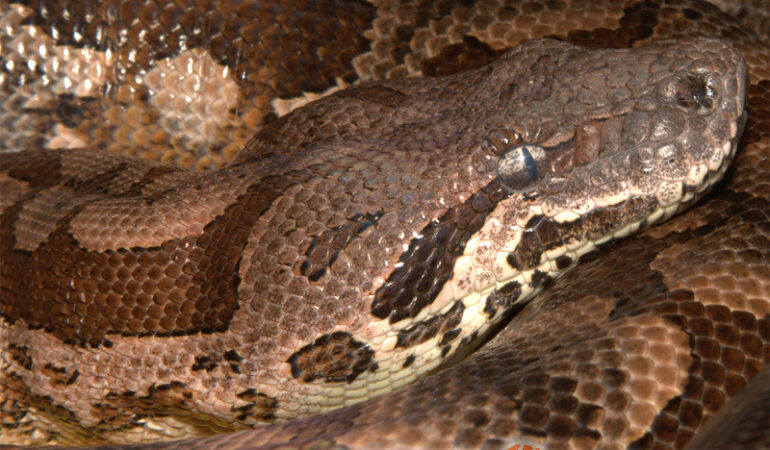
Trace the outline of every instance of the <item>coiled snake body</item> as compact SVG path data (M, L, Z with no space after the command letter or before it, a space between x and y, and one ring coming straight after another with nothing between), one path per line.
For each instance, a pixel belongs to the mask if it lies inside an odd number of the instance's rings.
M3 443L91 444L138 442L231 431L272 422L285 423L168 446L273 446L283 443L331 446L505 447L523 443L550 447L683 447L703 428L731 441L767 439L767 427L726 435L716 415L770 361L770 185L767 41L700 1L591 4L389 4L315 5L317 16L252 5L220 5L202 16L175 4L79 6L7 5L3 16L14 42L34 47L52 63L3 47L7 115L17 124L0 159L0 269L0 435ZM322 80L344 83L362 81L276 119L255 89L264 86L275 98L322 88ZM186 163L190 154L172 155L179 148L211 152L197 159L200 168L233 158L225 167L204 173L104 152L117 151ZM684 215L596 253L596 247L661 221L702 198L736 157L725 182ZM278 36L273 21L337 38L335 46L304 38L293 44ZM248 43L256 38L287 52L259 59ZM155 69L186 65L201 76L192 83ZM285 74L312 70L314 77L279 84ZM184 108L204 110L194 118L161 117ZM94 69L58 65L71 60L92 62ZM217 97L196 103L191 97L208 89ZM762 383L745 400L768 398ZM414 73L431 77L365 82ZM277 114L299 105L276 99ZM464 361L459 361L505 324L498 334ZM319 73L313 56L332 61ZM573 44L634 49L593 50ZM134 40L163 45L142 48ZM372 29L353 38L353 28Z

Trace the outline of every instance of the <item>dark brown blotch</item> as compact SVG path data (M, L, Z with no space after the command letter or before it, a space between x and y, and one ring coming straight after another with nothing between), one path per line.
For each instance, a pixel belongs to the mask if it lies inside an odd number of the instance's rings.
M509 253L506 258L506 260L509 266L517 270L519 270L523 269L523 267L522 263L518 261L516 254L517 253Z
M377 366L373 360L375 352L367 345L354 339L350 333L338 331L333 333L323 335L290 356L287 361L291 365L293 377L309 383L317 379L322 379L327 382L352 382L363 372L376 370Z
M208 355L195 356L195 361L191 368L192 371L196 371L205 370L208 372L210 372L219 365L212 360L212 358Z
M382 286L376 291L370 312L379 319L389 318L390 323L416 317L423 308L432 303L445 284L453 275L454 262L463 253L466 243L482 226L487 216L499 201L509 196L510 192L496 179L475 193L462 204L450 209L439 218L431 222L420 231L420 238L411 239L407 250L399 256L399 263Z
M3 170L6 171L9 177L28 183L30 189L44 189L52 186L60 182L62 177L62 164L60 152L54 151L27 151L23 152L16 152L4 153L2 162Z
M587 214L572 222L557 223L559 234L565 245L584 241L587 239L596 240L607 235L620 225L642 220L649 216L657 207L657 200L651 196L642 198L632 198L618 204L592 210Z
M230 408L231 412L236 413L236 420L241 421L245 421L251 417L263 422L275 419L275 413L278 409L279 405L279 401L275 398L259 392L251 387L235 395L240 399L248 403L237 407L233 406Z
M223 354L223 358L228 362L230 368L233 372L238 374L241 373L240 363L243 359L237 351L233 349L230 349Z
M493 318L496 314L499 308L505 310L514 304L519 298L521 294L521 285L516 281L511 281L502 287L491 292L487 297L483 311L489 318Z
M456 301L452 308L445 313L436 315L422 321L416 323L400 331L397 336L396 348L408 348L426 341L436 336L440 333L450 333L461 321L464 310L464 304L460 301Z
M529 283L529 286L534 288L539 287L545 287L549 285L554 279L546 273L539 270L535 270Z
M455 328L444 333L440 342L439 343L440 346L446 345L456 338L461 332L461 328Z
M51 363L46 363L41 370L41 374L49 378L49 383L53 386L68 386L75 383L80 374L78 370L70 370L65 367L57 366Z
M530 218L526 225L519 243L515 251L507 256L507 261L510 266L518 270L535 268L540 264L542 255L545 251L571 244L582 242L587 239L594 240L605 236L622 224L644 219L652 213L658 204L654 198L635 198L611 206L595 209L574 221L561 223L540 215ZM570 266L573 262L570 257L562 256L556 260L558 269L564 269ZM542 276L537 279L533 278L532 286L536 287L546 280Z
M531 229L528 229L523 232L519 243L515 250L516 258L520 265L525 268L531 268L539 265L544 249L535 231Z
M557 258L555 262L556 262L557 268L561 270L565 269L572 265L573 261L571 258L563 255Z
M622 48L631 47L633 43L650 37L655 27L658 23L660 11L660 5L650 0L645 0L624 9L617 27L612 29L600 27L589 30L574 30L567 33L567 41L571 43L589 47L608 48Z
M240 363L243 359L238 352L234 349L230 349L223 354L223 357L226 361Z
M32 356L29 353L29 346L20 345L15 343L9 343L8 348L9 354L13 360L20 366L27 370L31 370L34 363Z
M348 218L345 224L333 227L317 235L312 236L310 244L304 254L306 258L297 265L297 273L308 277L309 281L317 281L326 274L338 257L340 252L347 248L350 243L361 236L366 230L375 225L383 214L383 210L375 213L357 214Z
M502 51L495 51L485 43L472 36L464 35L463 42L447 45L441 48L438 54L423 61L421 68L423 75L428 76L443 76L466 71L482 67L497 59L502 53Z

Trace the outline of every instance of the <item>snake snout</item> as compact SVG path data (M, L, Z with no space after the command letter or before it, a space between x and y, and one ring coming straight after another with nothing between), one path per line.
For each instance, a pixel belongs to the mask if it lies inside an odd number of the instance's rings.
M646 198L658 206L645 222L649 225L677 213L704 195L724 174L735 152L742 128L746 93L746 65L740 53L718 40L698 39L661 42L649 47L656 57L646 66L652 80L658 80L650 94L641 94L628 112L618 119L622 124L620 152L610 154L611 146L602 147L600 154L609 157L609 163L594 163L595 173L626 175L624 187L631 197ZM606 122L601 128L601 135L605 134ZM650 53L639 57L642 62Z
M745 107L747 74L746 63L740 52L719 40L698 38L673 42L664 42L659 45L671 45L664 54L683 55L675 64L670 64L664 69L659 68L655 70L656 75L664 71L665 78L657 85L656 94L659 99L674 106L685 114L705 117L711 122L726 122L738 126Z
M685 55L675 67L670 67L671 75L659 83L655 93L665 104L654 115L653 132L668 128L666 114L682 116L680 135L668 142L663 141L657 148L659 159L659 174L670 183L681 183L683 194L673 201L687 203L694 198L698 198L720 179L733 156L745 122L746 66L742 56L738 51L720 41L712 39L693 39L672 43L661 43L672 46L665 53Z

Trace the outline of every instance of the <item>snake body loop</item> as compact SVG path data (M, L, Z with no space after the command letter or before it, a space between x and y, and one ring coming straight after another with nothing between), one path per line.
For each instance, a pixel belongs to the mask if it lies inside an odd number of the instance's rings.
M751 397L737 394L770 360L770 217L767 41L700 1L628 1L584 5L476 2L472 6L445 4L348 3L344 8L250 4L214 5L205 12L175 3L2 5L3 119L11 121L0 165L0 443L81 445L143 443L217 434L209 438L149 444L158 447L330 446L503 447L524 444L554 448L682 448L698 433L720 433L721 409L740 409ZM767 439L767 427L747 426L727 441L754 444ZM751 415L756 425L770 413Z

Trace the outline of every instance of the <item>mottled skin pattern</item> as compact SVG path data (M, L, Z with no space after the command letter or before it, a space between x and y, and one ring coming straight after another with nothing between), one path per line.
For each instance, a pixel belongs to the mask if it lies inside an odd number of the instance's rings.
M730 160L742 122L745 67L738 53L717 42L700 40L663 44L635 50L590 51L555 41L532 41L480 69L442 78L420 78L354 86L306 106L262 129L232 164L212 172L194 173L106 155L93 163L85 150L5 153L1 161L9 186L21 188L2 213L2 311L9 354L11 394L51 421L64 410L84 428L64 431L64 443L88 432L94 441L139 428L125 410L171 425L165 434L206 433L232 423L234 428L309 415L393 389L434 367L457 350L477 344L487 320L500 319L507 306L526 299L554 275L547 252L557 252L563 270L600 240L670 215L704 191ZM543 179L529 188L496 161L512 145L499 142L505 133L548 150L537 163ZM163 417L155 405L171 402ZM32 388L18 391L17 380ZM139 365L131 362L146 351ZM194 421L181 411L190 408Z
M751 38L739 33L733 43L744 52L750 68L749 121L737 163L723 188L692 212L647 233L638 240L623 242L581 265L567 280L557 282L545 296L529 304L493 342L461 365L391 395L317 418L215 440L229 447L244 443L323 440L356 446L378 442L406 445L489 445L525 442L559 445L630 444L642 447L658 445L682 446L712 414L768 361L768 246L767 119L767 60L760 59L768 47L753 47ZM212 350L219 355L196 355L192 365L202 370L240 370L245 358L226 347ZM673 383L686 391L663 403L663 413L654 407L659 393L672 377L668 365L686 365L687 382ZM615 42L604 33L574 33L568 40L599 45L626 45L644 36L618 36ZM238 394L249 414L268 414L274 403L262 393L245 390ZM173 409L186 392L183 386L168 384L153 396ZM76 383L79 376L63 367L51 366L45 375L51 383ZM7 352L17 365L29 364L29 349L17 344ZM693 34L678 21L676 29L649 27L657 36ZM375 210L349 221L355 227L382 220ZM94 173L104 173L104 161L82 160L76 166L94 166ZM213 217L212 206L203 204L190 208L206 217ZM121 237L102 236L95 244L108 247ZM81 338L80 334L61 327L58 338ZM160 323L132 324L127 318L125 327L166 327ZM137 181L122 185L119 177L112 182L115 190L129 189ZM228 196L223 182L211 182L211 189ZM155 174L157 178L183 176L172 171ZM33 243L45 238L34 233L26 237ZM128 399L115 398L112 409ZM173 354L185 351L166 348L162 351ZM225 319L203 315L202 321ZM652 16L640 14L636 20L649 20ZM653 1L643 6L657 12ZM666 18L665 8L654 18ZM232 177L237 193L238 175ZM98 334L81 339L102 339ZM141 211L131 214L141 220Z

